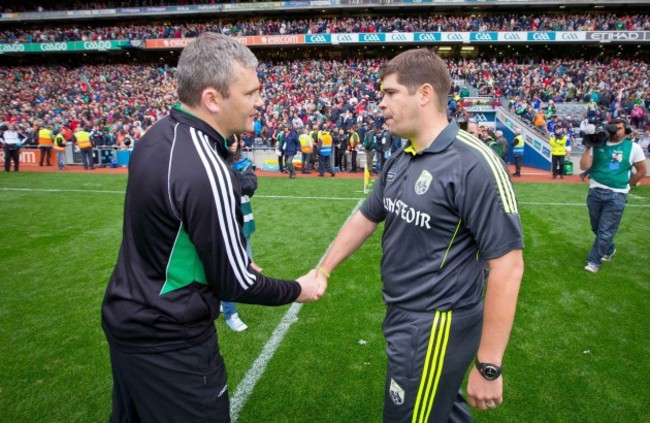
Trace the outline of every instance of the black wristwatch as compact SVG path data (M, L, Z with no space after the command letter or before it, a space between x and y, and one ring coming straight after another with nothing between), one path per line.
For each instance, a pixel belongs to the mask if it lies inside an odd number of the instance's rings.
M488 381L492 381L496 379L501 375L502 371L502 367L493 364L487 363L483 363L479 362L478 357L475 363L476 367L481 375Z

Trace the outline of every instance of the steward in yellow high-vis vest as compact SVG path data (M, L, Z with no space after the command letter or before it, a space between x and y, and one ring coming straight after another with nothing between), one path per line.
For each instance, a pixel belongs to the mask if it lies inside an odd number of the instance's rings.
M53 147L57 157L57 164L60 170L65 170L65 151L66 141L65 137L61 131L59 131L54 140Z
M81 153L82 162L84 169L89 170L87 169L94 170L93 143L90 137L90 133L86 131L81 127L77 127L73 138L73 142L75 142Z
M313 151L313 144L312 137L308 134L304 128L298 138L300 145L301 153L301 173L311 173L311 158Z
M306 133L302 133L304 134L299 135L299 140L301 148L301 152L304 154L311 154L312 152L312 138Z
M38 132L38 145L41 146L49 146L51 147L53 143L53 138L52 131L48 129L44 128L40 128Z
M566 149L568 138L566 135L558 136L560 135L551 135L550 140L549 138L549 143L551 147L551 151L552 155L559 156L566 156Z
M51 166L51 155L52 151L53 139L52 131L48 129L42 127L37 131L38 137L38 144L40 155L39 166L43 166L45 161L47 166Z
M557 128L554 135L553 133L548 140L551 147L552 159L552 179L555 179L559 175L561 179L563 178L564 162L566 154L567 144L568 139L567 135L561 133L561 129Z
M92 142L90 138L90 133L83 130L78 130L80 131L76 131L74 137L77 145L79 149L83 150L84 149L92 148L93 147Z

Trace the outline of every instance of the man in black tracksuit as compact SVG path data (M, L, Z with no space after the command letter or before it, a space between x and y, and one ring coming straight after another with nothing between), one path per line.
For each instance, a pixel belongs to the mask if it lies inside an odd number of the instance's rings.
M271 305L319 299L325 287L316 288L313 275L293 281L272 279L259 273L246 252L240 203L241 191L238 179L227 162L228 150L225 140L234 133L251 130L256 109L262 105L256 72L257 59L246 47L228 37L205 33L186 47L179 60L177 75L180 104L147 131L134 149L130 162L124 212L123 239L117 263L106 292L102 308L102 324L109 344L114 382L111 422L149 422L230 421L225 367L219 351L214 323L219 313L220 300ZM231 71L236 77L229 81ZM198 86L197 81L208 81Z

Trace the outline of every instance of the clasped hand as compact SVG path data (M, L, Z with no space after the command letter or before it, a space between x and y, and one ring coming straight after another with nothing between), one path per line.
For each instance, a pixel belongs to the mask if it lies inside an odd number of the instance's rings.
M327 287L327 278L320 272L313 268L309 273L298 278L297 281L301 286L301 292L296 301L300 303L318 301L324 294Z

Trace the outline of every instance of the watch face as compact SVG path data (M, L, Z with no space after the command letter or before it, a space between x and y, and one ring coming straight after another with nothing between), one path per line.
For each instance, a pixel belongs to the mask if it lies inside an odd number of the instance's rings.
M499 372L498 369L492 366L485 366L483 370L483 374L486 379L491 380L495 379L499 376Z

